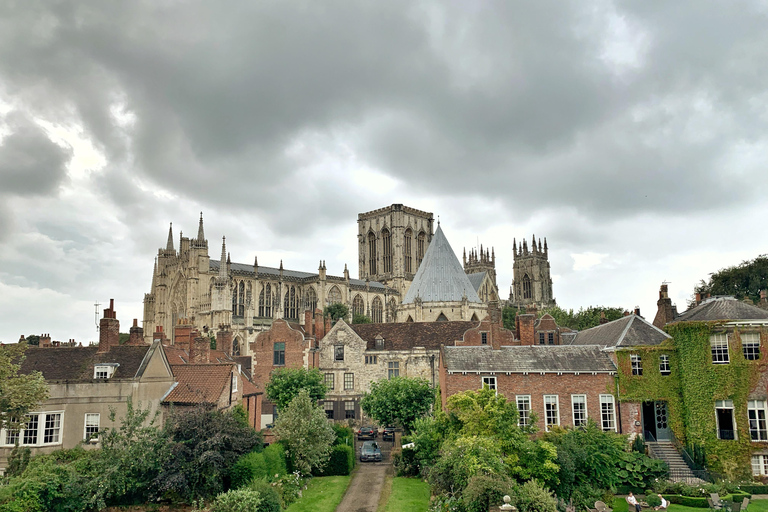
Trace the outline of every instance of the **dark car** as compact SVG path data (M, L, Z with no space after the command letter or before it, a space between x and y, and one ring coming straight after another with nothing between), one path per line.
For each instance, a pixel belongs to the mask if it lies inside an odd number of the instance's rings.
M395 427L389 426L383 429L382 437L384 441L394 441L395 439Z
M360 454L360 461L363 462L369 461L378 462L382 461L382 456L381 451L378 445L375 441L365 441L362 446Z
M378 432L376 428L369 426L365 426L358 429L357 435L358 439L368 439L372 440L376 438L378 434Z

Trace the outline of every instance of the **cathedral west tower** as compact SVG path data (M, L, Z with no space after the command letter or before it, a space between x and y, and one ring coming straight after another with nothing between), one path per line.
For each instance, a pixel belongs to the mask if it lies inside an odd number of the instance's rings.
M517 307L535 306L541 308L555 305L550 274L550 265L548 259L548 249L545 237L543 247L541 238L538 243L533 235L530 250L525 238L519 246L513 239L513 253L514 257L512 290L510 296L510 305Z

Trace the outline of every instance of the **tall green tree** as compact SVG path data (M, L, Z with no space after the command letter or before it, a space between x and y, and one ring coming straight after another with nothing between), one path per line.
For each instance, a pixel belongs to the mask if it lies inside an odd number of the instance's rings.
M703 280L695 287L694 292L715 295L731 295L739 299L749 298L756 303L759 299L760 290L768 289L768 255L760 255L754 259L745 261L740 264L720 270L711 274L708 281Z
M310 397L315 403L319 400L324 399L327 389L324 383L324 377L317 368L310 369L300 368L283 368L273 372L269 381L266 386L267 398L281 409L284 409L299 393L302 389L307 390Z
M28 374L18 374L25 355L27 344L23 342L16 344L0 345L0 428L11 429L17 429L24 424L25 414L34 407L48 398L48 388L42 374L36 371Z
M331 318L332 322L336 323L335 322L340 319L347 319L349 316L349 309L346 304L340 303L335 303L326 307L324 314Z
M286 445L286 453L295 468L303 475L310 475L313 468L319 467L327 462L336 435L323 410L317 404L306 389L302 389L298 394L282 411L275 423L273 433Z
M402 427L409 433L412 429L415 421L429 413L434 400L434 391L427 380L418 378L399 377L388 380L382 380L371 383L371 391L363 396L361 403L362 410L381 425L397 425Z

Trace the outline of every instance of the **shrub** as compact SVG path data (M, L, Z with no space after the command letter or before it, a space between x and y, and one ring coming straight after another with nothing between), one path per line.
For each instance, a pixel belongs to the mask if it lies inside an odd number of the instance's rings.
M328 462L321 468L315 472L317 476L330 476L349 475L354 467L355 461L355 451L351 446L343 445L337 445L332 447Z
M656 507L661 505L661 498L659 495L655 494L651 493L653 494L647 494L645 500L647 504L651 507Z
M279 494L283 508L287 508L292 503L302 496L302 490L305 486L305 479L301 477L300 473L295 472L290 474L284 475L273 485Z
M266 466L267 477L270 481L275 478L276 474L278 478L287 474L286 458L285 453L285 449L281 443L273 443L263 450L263 454Z
M260 506L262 502L260 493L244 487L244 489L230 490L217 496L210 508L210 512L261 512Z
M752 494L768 494L768 485L758 484L743 484L739 486L739 490Z
M267 478L269 474L267 470L264 454L257 452L251 452L240 457L230 471L231 484L232 488L238 488L246 485L256 478Z
M254 479L249 486L250 489L257 492L261 495L262 501L260 505L259 512L281 512L281 499L279 494L273 486L264 479Z
M414 477L419 475L420 471L417 457L416 450L410 448L406 448L398 452L393 454L393 465L397 472L397 476Z
M354 432L352 428L339 424L333 423L332 427L336 436L336 437L333 443L335 445L341 445L354 446Z
M542 486L535 480L531 480L515 488L510 495L512 502L520 512L557 512L557 500L551 492Z
M467 512L485 512L502 503L503 496L509 493L514 486L513 481L504 475L476 475L471 478L463 494L463 499L464 506Z
M602 501L607 504L613 503L613 499L607 491L593 487L587 484L582 484L572 490L571 499L577 510L593 509L595 501Z
M28 447L15 446L12 451L8 459L8 466L4 476L9 477L21 475L29 463L31 456L31 449Z
M665 494L661 496L671 503L681 505L688 507L699 508L709 508L709 507L706 497L693 497L677 495L669 495Z

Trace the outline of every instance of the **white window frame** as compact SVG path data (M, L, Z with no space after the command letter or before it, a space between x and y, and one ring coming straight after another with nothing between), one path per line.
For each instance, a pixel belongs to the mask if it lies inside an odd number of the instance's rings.
M347 391L352 390L354 390L354 373L349 372L345 372L343 376L343 390Z
M587 396L584 394L571 394L572 416L573 426L576 427L586 425L588 420L587 403ZM579 419L577 424L577 409L576 405L578 404L583 405L583 410L579 412L583 413L583 417Z
M91 443L96 443L99 441L100 419L100 413L85 413L84 418L84 432L83 439ZM89 427L94 427L95 426L96 428L95 436L94 436L89 439L89 435L88 431ZM92 421L89 425L89 418L92 420L95 416L95 424Z
M531 408L531 395L516 395L516 406L518 409L519 418L518 419L518 426L525 427L530 426ZM521 414L521 403L526 404L525 415Z
M237 373L233 372L231 375L232 387L232 393L234 393L238 391L238 382Z
M559 395L544 395L543 398L544 406L544 410L545 430L549 431L551 426L560 426L560 414L559 399ZM554 423L549 423L549 412L547 406L550 405L554 405L555 419Z
M20 429L18 432L18 438L19 446L26 446L30 447L41 446L52 446L61 445L63 441L63 433L64 411L53 411L33 412L26 414L29 419L36 417L36 428L32 431L28 429ZM57 426L54 428L56 437L54 441L45 442L48 420L48 416L58 416ZM8 436L9 434L7 429L3 429L0 436L4 446L14 446L8 443ZM30 436L34 436L35 442L25 442L25 434L29 431Z
M751 442L764 442L768 441L768 413L766 412L768 408L765 400L748 400L748 420Z
M102 364L94 366L94 379L104 380L108 379L112 377L116 369L117 365L115 364Z
M343 419L356 419L355 416L356 416L355 412L355 402L353 401L345 401L344 404L345 418ZM351 416L349 415L349 411L351 411Z
M747 332L743 333L740 333L740 337L742 344L742 351L744 356L746 360L758 360L761 358L760 345L760 334L755 332ZM758 357L753 358L747 357L748 352L746 347L751 347L750 353L754 354Z
M752 472L753 476L768 476L768 455L760 454L752 455L751 460Z
M614 396L610 394L602 394L599 396L600 402L600 407L601 415L600 417L602 430L607 431L617 431L616 409ZM608 418L605 417L606 413L608 414ZM605 407L609 405L609 409Z
M483 376L481 379L481 389L484 389L487 384L489 389L493 390L498 395L497 382L496 376Z
M388 379L396 378L400 376L400 372L399 361L389 361L387 367L388 373L387 371Z
M670 358L669 354L661 354L659 360L659 370L662 376L667 376L671 374Z
M630 354L631 368L631 372L633 376L642 376L643 374L642 359L640 354L635 353Z
M738 441L738 433L733 400L728 400L716 400L715 404L716 434L718 439L721 439L720 434L719 417L717 413L717 409L730 409L731 411L732 424L731 427L733 429L734 437L734 441ZM723 439L729 441L729 439Z
M327 389L330 390L334 390L335 388L335 374L330 372L326 372L324 375L324 383Z
M729 337L727 333L718 333L710 335L710 343L712 359L712 364L729 364L730 360L729 349Z

